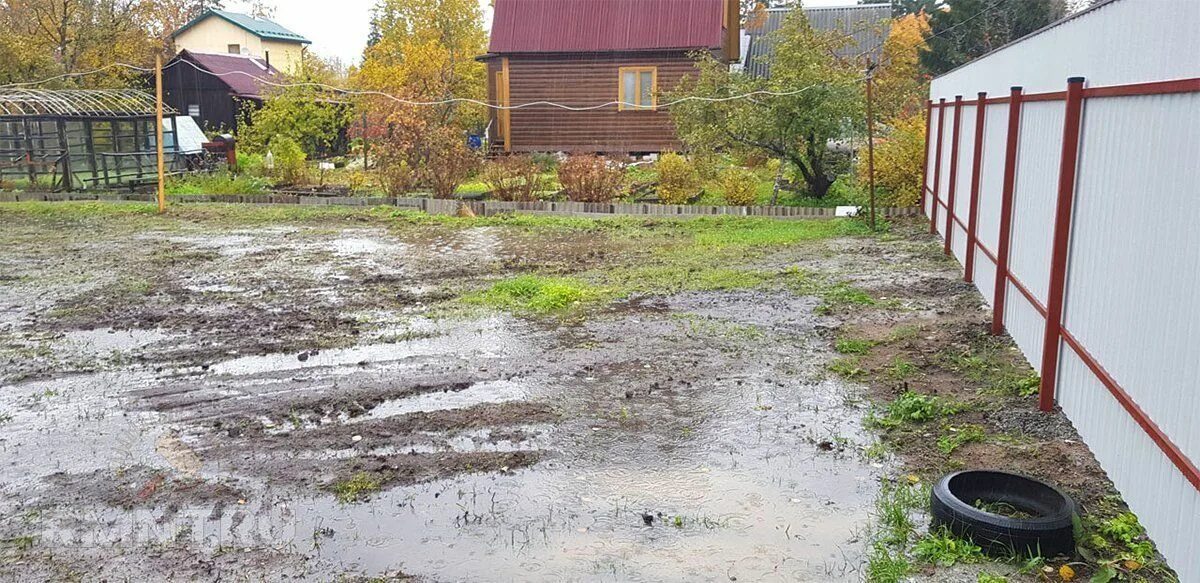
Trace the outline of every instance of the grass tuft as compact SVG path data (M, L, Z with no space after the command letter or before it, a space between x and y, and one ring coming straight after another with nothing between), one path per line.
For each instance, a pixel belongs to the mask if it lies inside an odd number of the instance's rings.
M485 290L466 296L464 301L499 309L538 314L562 312L578 305L585 301L599 297L601 293L576 279L570 278L546 277L534 275L525 275L499 282Z
M367 500L373 494L381 490L383 484L382 479L366 472L358 472L348 479L334 483L332 489L338 501L344 504L356 503Z

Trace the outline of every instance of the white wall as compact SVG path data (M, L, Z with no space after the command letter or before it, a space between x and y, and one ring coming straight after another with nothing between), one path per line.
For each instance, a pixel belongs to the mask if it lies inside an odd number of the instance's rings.
M1193 464L1200 463L1200 304L1195 299L1200 283L1200 92L1163 95L1085 98L1069 248L1063 326L1173 445ZM974 98L982 90L992 98L1009 96L1010 86L1023 86L1026 94L1065 91L1067 77L1083 76L1088 87L1200 78L1200 0L1114 0L933 80L930 99ZM1057 400L1184 582L1200 581L1200 492L1072 346L1060 340ZM1010 240L1010 271L1044 306L1048 297L1052 241L1062 149L1065 101L1025 102L1021 112ZM986 106L978 208L969 208L975 108L963 107L955 213L965 224L975 211L980 244L997 253L1009 104L999 102ZM1031 363L1040 368L1046 320L1012 282L1008 282L1004 326ZM992 306L996 266L982 251L965 249L965 234L955 225L953 247L956 258L975 252L975 284ZM953 107L946 108L940 192L944 201L948 187ZM938 130L936 106L932 123L928 180L932 183L933 143ZM939 210L937 232L945 237L945 210Z

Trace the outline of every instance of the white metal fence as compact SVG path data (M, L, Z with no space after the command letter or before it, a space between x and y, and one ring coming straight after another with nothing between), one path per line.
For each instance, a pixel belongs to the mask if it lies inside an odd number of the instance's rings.
M1200 0L1112 0L933 80L923 208L948 251L964 264L964 274L992 304L995 332L1008 331L1031 363L1043 374L1041 407L1061 405L1185 583L1200 581L1200 347L1200 302L1195 298L1200 279Z

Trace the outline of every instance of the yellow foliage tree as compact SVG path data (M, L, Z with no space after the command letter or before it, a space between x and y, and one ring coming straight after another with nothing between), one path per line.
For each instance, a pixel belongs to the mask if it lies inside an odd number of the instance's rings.
M919 62L919 53L926 47L925 39L930 34L929 17L923 12L909 14L895 20L882 49L881 65L876 75L876 109L879 119L886 120L913 114L921 109L927 92L928 80L921 70Z
M895 119L885 137L877 141L875 149L875 181L878 188L877 203L881 206L910 206L918 203L922 177L922 166L925 143L925 128L923 112L907 116ZM867 158L865 152L860 151L857 168L860 184L865 186L867 182Z

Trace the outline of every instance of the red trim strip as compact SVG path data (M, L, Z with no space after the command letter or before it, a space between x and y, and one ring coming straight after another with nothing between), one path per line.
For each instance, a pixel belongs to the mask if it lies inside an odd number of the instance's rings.
M1064 340L1123 407L1135 420L1196 489L1200 491L1200 471L1157 425L1150 417L1112 377L1082 345L1073 335L1063 328L1061 332Z
M1002 196L1000 216L999 237L993 307L992 335L1000 335L1004 329L1004 310L1007 293L1008 266L1009 258L1016 166L1020 127L1020 117L1022 105L1022 88L1013 86L1010 93L1005 161L1002 186Z
M964 282L974 282L974 254L972 251L976 243L976 233L978 221L978 206L981 180L980 171L981 166L986 108L985 106L976 106L975 130L971 185L968 214L968 224L966 228L967 248L964 271ZM987 92L979 92L977 102L986 104Z
M968 230L968 224L964 223L960 218L952 214L954 223L958 225L964 230L964 232Z
M1200 92L1200 78L1173 80L1113 86L1089 88L1083 90L1083 98L1102 98L1109 97L1155 95L1196 92Z
M1047 314L1046 306L1040 302L1026 286L1014 275L1010 273L1007 278L1035 309L1044 318Z
M996 255L979 241L977 241L976 248L983 252L986 258L995 264L998 264L998 259Z
M946 228L944 240L944 252L947 256L951 256L952 234L952 219L954 219L954 211L957 181L962 109L962 95L955 96L955 103L951 149L950 167L946 223Z
M1055 396L1068 262L1068 254L1071 238L1071 221L1075 191L1076 173L1079 154L1083 98L1083 77L1069 78L1065 113L1062 148L1050 270L1045 332L1042 355L1041 378L1039 405L1043 411L1052 411L1055 403Z
M941 165L944 128L945 98L939 99L938 121L938 132L935 153L934 174L933 187L932 191L936 202L938 195L937 193L939 188L941 171ZM930 219L930 234L936 234L938 214L938 205L935 204L930 206L932 211Z
M1053 92L1030 94L1023 95L1022 100L1024 102L1060 101L1067 99L1067 92L1063 91L1058 92Z

